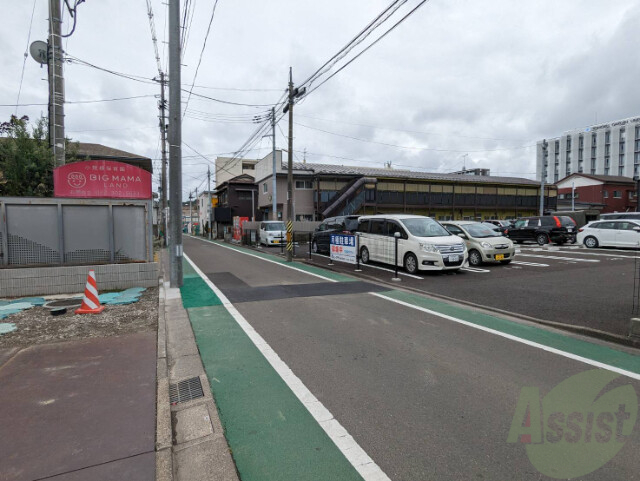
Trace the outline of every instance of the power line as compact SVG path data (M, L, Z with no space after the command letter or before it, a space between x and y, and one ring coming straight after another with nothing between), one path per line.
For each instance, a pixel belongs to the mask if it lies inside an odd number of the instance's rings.
M430 0L421 0L419 4L411 10L390 28L384 33L361 51L355 56L351 59L345 64L315 87L307 92L306 97L313 92L323 85L332 78L352 63L381 40L392 31L402 23L410 16L422 6Z
M503 148L479 150L461 150L445 149L421 147L402 146L400 145L388 143L369 140L337 133L297 123L294 124L305 128L322 132L328 134L363 142L410 150L425 151L450 152L459 153L478 153L500 151L516 150L534 147L536 145L528 145L510 148Z
M212 11L210 19L202 47L191 87L189 91L189 95L185 104L185 114L189 103L198 73L206 46L215 14L218 2L218 0L215 0ZM184 112L183 115L184 118Z
M148 94L149 95L144 95L124 97L117 98L103 99L88 100L70 101L65 101L65 104L79 104L100 103L117 101L137 99L144 98L156 97L156 95ZM22 104L0 104L0 107L13 107L36 106L40 106L49 105L46 103L26 103Z
M358 123L332 119L326 119L299 114L295 114L300 117L334 123L339 123L347 125L351 125L370 128L378 130L386 130L390 131L410 133L431 135L450 136L458 138L481 140L521 142L526 142L526 140L520 139L510 139L486 137L470 136L454 134L449 134L434 132L422 131L406 129L401 129L388 127L384 127L367 124Z
M17 117L17 108L20 103L20 98L23 81L26 63L28 56L28 52L30 43L30 39L32 30L32 26L35 10L37 0L34 0L30 22L29 27L26 50L25 48L23 63L20 80L16 103L16 109L15 114Z
M162 69L157 43L157 38L154 19L154 16L150 0L146 0L147 6L147 12L148 16L152 39L158 71L159 75L162 73Z

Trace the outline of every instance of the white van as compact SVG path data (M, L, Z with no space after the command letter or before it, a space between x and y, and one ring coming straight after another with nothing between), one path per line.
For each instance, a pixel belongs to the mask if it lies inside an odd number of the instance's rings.
M279 245L282 243L286 243L286 227L283 221L264 221L260 223L259 238L259 242L265 246L274 245Z
M403 266L408 273L415 273L421 270L455 270L468 266L468 255L465 243L457 236L453 235L434 219L428 217L415 215L379 215L363 216L359 218L357 231L360 237L360 258L365 264L371 260L394 265L395 247L395 233L400 232L398 243L398 265Z

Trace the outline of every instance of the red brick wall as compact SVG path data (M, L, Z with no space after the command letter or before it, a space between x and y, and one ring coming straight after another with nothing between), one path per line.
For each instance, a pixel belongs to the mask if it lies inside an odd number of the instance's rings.
M605 184L601 185L576 187L575 191L578 196L575 201L601 203L606 205L601 212L603 213L631 211L635 211L637 202L636 197L630 200L628 191L635 192L635 186L624 184ZM558 188L558 194L571 194L572 190L569 186L569 188ZM621 194L621 198L614 198L613 191L619 191ZM608 198L604 198L604 193L605 189L608 193Z

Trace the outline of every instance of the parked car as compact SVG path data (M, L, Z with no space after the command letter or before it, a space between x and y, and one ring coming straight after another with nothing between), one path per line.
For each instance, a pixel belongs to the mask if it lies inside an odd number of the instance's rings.
M506 220L501 220L489 219L491 220L486 220L481 223L486 224L493 227L493 229L498 231L502 233L512 225L512 221Z
M640 220L602 220L598 221L592 221L578 230L577 241L589 248L595 248L600 246L621 247L631 247L636 248L640 247Z
M515 255L515 248L512 241L490 227L491 224L469 221L448 221L442 223L451 233L460 237L465 240L468 252L469 265L476 266L485 262L499 262L503 264L507 264L511 262Z
M600 220L615 220L619 219L626 220L640 220L640 212L617 212L615 213L608 213L600 215Z
M551 242L561 245L568 242L575 243L576 239L577 227L575 222L571 217L565 216L541 216L539 217L527 217L518 219L514 224L505 231L505 235L517 243L521 243L525 241L536 241L540 246Z
M466 246L462 240L445 229L440 223L429 217L413 215L401 215L381 215L363 216L359 218L357 230L360 235L360 257L363 263L374 261L395 265L395 234L399 232L398 249L398 265L403 266L407 272L413 274L421 270L456 270L467 265L468 256Z
M278 245L282 242L286 242L286 227L283 221L264 221L260 223L259 238L260 243L266 246L273 245Z
M331 234L342 233L353 233L357 228L359 215L351 215L349 216L343 216L327 218L316 228L312 236L312 251L315 253L329 253L330 249L330 238Z

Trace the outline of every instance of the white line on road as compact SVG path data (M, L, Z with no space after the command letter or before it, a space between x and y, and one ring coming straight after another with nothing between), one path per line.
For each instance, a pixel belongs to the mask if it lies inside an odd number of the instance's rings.
M626 255L614 254L599 252L578 252L580 253L574 253L580 255L595 256L607 257L622 258L626 258L635 259L639 257L635 255ZM533 249L532 252L546 252L542 249ZM573 252L561 252L567 254L573 254Z
M196 265L185 253L184 257L218 297L223 305L275 370L318 423L346 458L354 467L365 481L391 481L388 477L347 431L301 381L278 355L242 315L228 299Z
M314 273L298 268L294 266L285 264L256 255L242 250L227 246L217 243L196 237L191 237L215 246L220 247L231 250L238 253L259 259L263 261L268 262L287 268L313 276L320 278L327 281L334 282L339 282L339 281Z
M487 273L491 272L490 270L477 268L473 267L463 267L459 270L462 270L477 273Z
M577 258L565 257L546 255L526 254L522 253L518 256L526 257L530 257L550 259L570 261L579 262L584 262L597 263L601 260L593 259L587 259Z
M549 264L535 263L521 261L517 261L513 260L512 263L513 264L528 266L535 267L549 267Z
M640 381L640 374L629 371L597 361L570 353L548 346L531 341L525 339L483 326L425 308L392 298L388 297L383 294L374 292L370 292L371 295L420 311L458 323L502 337L534 347L571 359L575 360L597 367L621 374Z

